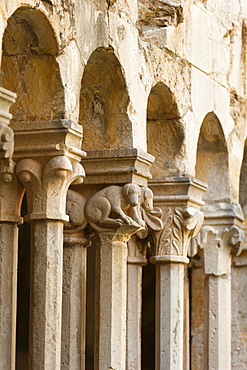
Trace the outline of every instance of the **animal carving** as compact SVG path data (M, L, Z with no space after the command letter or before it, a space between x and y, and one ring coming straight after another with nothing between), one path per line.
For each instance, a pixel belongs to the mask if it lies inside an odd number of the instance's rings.
M87 202L85 206L85 214L88 221L94 229L100 231L106 229L106 228L111 229L115 227L118 227L125 223L126 224L138 226L142 226L144 222L138 214L138 206L140 205L141 193L141 189L138 185L130 183L131 184L126 184L122 187L113 185L105 188L93 195ZM130 208L133 212L133 218L126 214Z
M152 211L153 207L153 192L147 187L142 187L141 189L141 193L140 200L138 206L134 208L130 208L128 211L128 215L138 224L144 227L145 227L145 222L143 219L142 214L143 216L143 211L141 207L146 211Z
M141 199L140 203L142 207L145 211L152 211L153 209L153 194L152 190L147 187L143 187L141 190Z
M86 227L87 223L84 210L85 208L86 199L80 194L70 189L69 189L67 194L66 205L66 213L69 217L69 223L65 224L65 229L67 233L73 233L77 231L83 230Z

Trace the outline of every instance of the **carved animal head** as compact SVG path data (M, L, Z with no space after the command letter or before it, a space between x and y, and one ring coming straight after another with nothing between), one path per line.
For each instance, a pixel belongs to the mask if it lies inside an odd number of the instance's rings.
M152 211L153 209L153 194L152 190L147 187L143 187L141 191L141 205L144 210L148 211Z
M80 225L84 228L86 226L87 222L84 211L86 200L82 195L70 189L69 189L67 193L66 204L66 212L68 216L69 214L69 224L65 224L65 228L70 228L75 227Z
M138 185L131 183L127 184L126 183L123 187L123 194L127 199L128 204L129 204L133 207L138 206L136 205L140 204L141 193L141 189Z

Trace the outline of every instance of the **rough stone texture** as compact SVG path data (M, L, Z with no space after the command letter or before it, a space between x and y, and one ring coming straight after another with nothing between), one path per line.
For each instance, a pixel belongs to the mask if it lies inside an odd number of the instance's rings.
M180 0L1 0L0 12L1 86L17 93L16 101L11 108L13 116L11 126L16 136L14 158L16 162L23 160L38 161L42 167L55 156L64 156L72 163L79 162L83 155L82 150L90 151L88 162L91 172L86 187L80 186L79 192L88 198L104 187L134 182L140 186L146 186L150 175L151 156L135 154L132 162L124 159L126 155L122 151L135 150L139 153L149 153L157 157L151 173L154 177L167 176L193 176L209 184L204 199L208 206L222 201L230 204L239 202L242 206L246 224L247 209L246 190L246 144L247 39L247 4L245 0ZM241 308L232 314L232 367L239 368L246 362L243 352L246 347L246 308L238 292L245 292L246 268L234 266L232 284L233 304ZM16 180L11 156L5 155L11 148L13 132L5 128L1 132L1 175L10 190L1 192L0 215L6 222L2 199L7 199L11 207L19 209L21 200L11 187ZM199 369L203 342L201 321L196 322L192 313L192 333L198 340L192 339L192 369ZM53 211L57 210L64 215L66 193L65 186L61 205L47 204L48 196L41 196L37 202L41 204L42 212L48 207L47 217L56 218ZM191 283L197 297L200 283L195 281L197 274L197 269L192 274ZM8 110L5 106L3 118L1 109L1 120L9 120ZM196 312L195 300L192 296L192 311ZM52 187L51 194L59 194L58 188ZM84 141L81 145L81 127L84 131ZM34 195L31 191L28 201L32 203ZM244 263L245 257L239 256L239 264ZM100 150L105 151L100 164ZM119 151L110 157L110 150ZM63 169L59 168L59 175L64 176ZM93 169L92 163L96 157L97 163ZM19 216L18 212L12 212L11 216ZM29 180L26 173L22 179ZM2 259L0 269L5 266ZM13 272L17 268L12 264ZM44 245L49 246L47 239Z

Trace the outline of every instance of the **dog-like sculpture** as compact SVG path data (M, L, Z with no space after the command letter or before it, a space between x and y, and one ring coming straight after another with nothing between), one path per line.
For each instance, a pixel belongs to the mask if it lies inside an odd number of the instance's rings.
M152 190L147 187L143 187L141 190L141 198L140 203L142 207L145 211L152 211L153 209L153 194Z
M138 208L140 206L141 196L141 188L135 184L129 183L121 187L114 185L106 187L95 194L88 200L85 206L85 214L88 221L93 228L98 231L118 227L125 223L126 224L137 226L143 226L144 222L139 215ZM133 218L126 214L130 207L133 212Z

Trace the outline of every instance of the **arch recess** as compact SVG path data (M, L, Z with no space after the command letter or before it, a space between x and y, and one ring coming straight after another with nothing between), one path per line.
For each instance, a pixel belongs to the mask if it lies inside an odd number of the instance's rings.
M132 147L132 126L127 113L127 109L129 102L129 98L125 81L120 64L112 48L108 48L100 47L92 53L85 68L81 84L79 123L83 125L84 133L83 150L107 149L125 147Z
M247 138L245 141L243 157L240 175L239 184L239 202L242 208L243 213L244 217L244 223L246 226L247 222L247 190L246 192L247 186Z
M17 93L17 98L16 103L12 105L11 112L13 115L13 122L22 122L51 120L64 117L64 93L58 64L56 60L58 49L57 43L54 32L49 22L45 16L41 11L27 7L19 7L8 20L6 29L3 36L3 48L1 68L1 84L7 89Z
M221 124L217 116L213 112L209 112L204 119L200 131L197 148L197 158L195 172L198 179L208 183L208 190L205 194L204 200L208 203L225 202L230 202L230 192L229 169L228 150Z
M171 91L167 86L160 82L152 88L148 99L147 112L147 147L149 153L155 156L155 161L151 171L152 175L156 177L163 176L178 176L181 172L183 166L181 166L183 155L185 134L182 123L181 124L177 105L174 97Z

